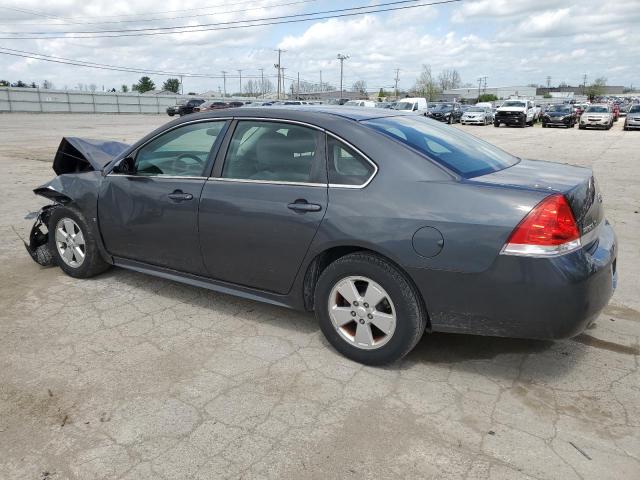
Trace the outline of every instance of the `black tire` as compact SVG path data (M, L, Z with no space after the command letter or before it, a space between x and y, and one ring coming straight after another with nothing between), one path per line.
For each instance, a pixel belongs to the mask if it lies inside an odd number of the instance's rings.
M88 278L99 274L110 268L110 264L104 261L99 251L95 237L92 231L89 227L83 215L76 208L63 206L53 209L48 222L49 238L49 248L57 265L68 275L75 278ZM81 231L84 238L85 246L85 257L78 267L73 267L65 262L61 256L56 245L55 232L56 227L59 221L64 218L68 218L74 221Z
M586 127L583 125L579 125L579 129L582 130L584 130Z
M626 131L628 131L628 126L627 128L626 122L624 126L623 125L623 130Z
M547 124L544 122L542 122L542 128L547 128Z
M314 310L323 334L335 349L346 357L363 364L372 365L383 365L399 360L413 349L424 333L427 321L427 315L419 293L414 285L400 270L378 255L363 252L350 254L340 258L325 268L318 280L314 294ZM329 315L328 301L333 287L340 281L349 276L361 276L369 278L386 290L395 307L396 321L395 330L387 343L377 349L367 350L361 349L347 342L336 330Z
M526 128L527 124L526 117L524 117L521 122L521 128Z
M451 125L454 123L453 120L453 116L449 116L448 120L448 124Z
M500 122L498 121L494 121L494 127L499 128L500 126Z

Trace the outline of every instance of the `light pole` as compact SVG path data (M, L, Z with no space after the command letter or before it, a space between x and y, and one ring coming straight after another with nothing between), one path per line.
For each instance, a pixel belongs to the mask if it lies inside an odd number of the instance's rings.
M343 96L343 63L345 59L351 58L347 55L345 55L338 53L337 58L340 62L340 93L341 99Z
M264 98L264 68L260 68L261 76L261 87L260 85L261 98Z
M240 90L239 90L241 97L242 95L242 70L240 69L238 69L239 77L239 84Z
M224 97L225 99L227 95L226 92L226 71L222 71L223 79L223 89Z

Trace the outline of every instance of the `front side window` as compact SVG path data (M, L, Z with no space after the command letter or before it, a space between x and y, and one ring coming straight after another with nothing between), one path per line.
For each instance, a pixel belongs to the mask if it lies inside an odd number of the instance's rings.
M324 168L323 160L319 154L320 136L318 131L299 125L277 122L259 121L240 121L233 134L226 157L221 176L229 179L306 183L326 182L326 173L322 175Z
M225 125L224 121L196 123L182 126L168 132L153 140L141 148L138 152L135 159L135 174L142 176L202 176L208 161L211 150L217 138Z
M469 178L505 169L519 162L519 159L488 143L478 139L457 129L452 129L432 120L419 116L404 116L373 119L362 123L415 149L434 161L450 169L464 178Z
M375 167L361 155L353 149L342 142L332 137L328 137L327 145L329 162L328 167L329 183L333 185L341 185L360 186L365 184L375 172Z

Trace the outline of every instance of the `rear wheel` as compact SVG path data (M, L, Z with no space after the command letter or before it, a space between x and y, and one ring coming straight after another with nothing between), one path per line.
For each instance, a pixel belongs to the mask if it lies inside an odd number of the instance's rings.
M547 128L547 124L544 122L542 122L542 128Z
M579 129L582 130L584 130L586 127L583 125L579 125Z
M494 122L494 127L498 128L500 126L500 122L496 120Z
M448 124L450 125L453 124L453 116L449 116L448 120Z
M53 209L48 223L49 237L49 246L56 263L64 272L73 277L80 278L86 278L94 276L108 269L110 265L103 260L99 252L95 238L82 214L76 209L69 207L58 207Z
M381 365L399 360L412 350L424 333L427 316L417 290L401 271L378 255L366 253L354 253L338 259L322 272L315 289L314 302L316 317L325 336L335 349L352 360L369 365Z

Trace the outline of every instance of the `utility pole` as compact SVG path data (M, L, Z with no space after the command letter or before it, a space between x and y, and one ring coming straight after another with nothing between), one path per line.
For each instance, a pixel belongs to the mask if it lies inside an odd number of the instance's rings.
M183 83L183 75L180 75L180 82L181 92L182 96L184 94Z
M320 73L320 78L319 91L322 92L323 92L322 77L322 70L320 70L319 75Z
M583 87L582 91L583 95L584 95L586 91L587 76L586 72L583 76Z
M286 99L286 95L285 80L285 72L286 68L282 67L281 68L281 72L282 88L281 90L285 99Z
M278 60L276 64L274 64L274 68L278 69L277 70L277 79L278 83L277 88L277 98L280 99L281 85L281 53L286 51L281 49L277 49L278 55ZM282 84L284 83L283 81Z
M298 71L297 76L297 98L299 101L300 97L300 75Z
M241 97L242 95L242 69L238 69L239 77L239 84L240 90L239 90Z
M351 58L347 55L344 55L339 53L336 58L340 61L340 95L341 99L344 96L343 91L343 63L345 59Z
M261 73L261 87L260 85L261 98L264 98L264 68L259 68L259 69Z
M227 95L226 90L226 71L222 71L223 79L223 89L224 97L225 99Z
M482 77L479 77L478 80L478 98L480 97L481 93Z
M395 92L395 98L397 101L398 97L398 91L399 73L400 69L398 67L396 70L395 80L395 84L394 88Z
M547 84L547 88L550 88L551 80L552 77L551 76L547 76L546 78Z

